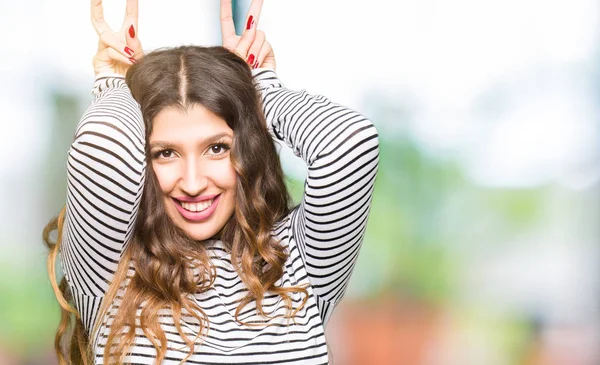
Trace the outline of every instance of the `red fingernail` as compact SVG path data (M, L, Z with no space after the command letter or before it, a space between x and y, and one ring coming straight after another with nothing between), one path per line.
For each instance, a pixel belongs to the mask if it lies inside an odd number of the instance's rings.
M252 15L250 15L248 19L246 28L247 30L251 29L254 24L254 19Z
M129 28L129 34L131 38L135 38L135 31L133 26L132 24Z
M258 68L259 63L258 60L257 60L254 65L253 67L254 69Z
M133 63L134 64L138 62L133 58L129 58L129 61Z
M255 61L255 56L252 54L250 54L247 60L247 63L251 65L253 65Z
M131 48L127 47L126 46L124 50L129 56L133 56L134 52Z

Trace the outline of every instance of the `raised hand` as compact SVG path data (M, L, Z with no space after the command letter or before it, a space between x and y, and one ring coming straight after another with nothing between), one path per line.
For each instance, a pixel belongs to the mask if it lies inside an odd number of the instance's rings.
M246 18L245 27L241 37L236 35L232 12L231 0L221 0L220 5L220 17L223 47L235 53L247 62L251 68L256 68L261 67L275 70L276 65L273 51L270 43L266 41L264 31L256 30L260 16L263 0L253 0L251 4Z
M127 0L126 5L126 14L121 29L117 32L113 31L108 25L105 20L103 11L102 0L91 0L91 15L92 23L99 37L98 48L97 54L93 57L93 65L95 74L108 73L124 75L130 66L143 57L143 52L141 44L138 37L138 0Z

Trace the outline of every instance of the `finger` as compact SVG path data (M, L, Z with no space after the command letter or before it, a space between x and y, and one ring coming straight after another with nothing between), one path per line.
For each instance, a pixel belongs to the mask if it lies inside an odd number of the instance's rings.
M265 41L262 46L260 51L258 54L257 60L253 66L253 68L257 68L261 66L266 57L271 53L272 53L272 48L269 42Z
M135 59L140 60L143 56L144 55L141 43L138 37L131 37L131 36L128 32L126 40L127 46L128 46L134 51Z
M110 28L106 22L105 22L102 3L102 0L91 0L91 17L92 23L98 35L110 30Z
M223 43L225 43L226 39L232 37L236 37L235 28L232 12L232 0L220 0L220 15L221 31L222 35Z
M112 48L118 52L122 55L127 58L134 57L135 51L119 38L115 33L111 32L105 32L100 34L100 41L105 44L108 48Z
M247 17L245 28L236 47L235 51L245 59L249 56L248 51L255 39L256 31L257 27L263 0L253 0L250 6Z
M127 0L126 5L126 12L121 31L126 31L131 38L135 38L137 32L138 26L138 0Z
M93 59L93 63L95 67L100 64L102 69L103 65L112 64L116 62L124 63L129 65L133 65L136 61L135 59L125 57L112 48L106 48L96 54ZM114 66L111 66L110 69L114 69Z
M256 29L259 20L263 2L263 0L253 0L249 8L246 19L245 26L245 31L247 30Z
M256 32L254 41L249 49L248 54L246 61L252 68L259 59L259 55L265 41L265 33L260 30L256 31Z
M235 52L241 57L246 60L249 55L248 53L251 46L254 43L256 35L256 31L246 30L242 35L236 47Z
M136 59L132 57L128 57L124 56L119 52L113 48L107 48L105 51L110 59L129 65L136 63Z

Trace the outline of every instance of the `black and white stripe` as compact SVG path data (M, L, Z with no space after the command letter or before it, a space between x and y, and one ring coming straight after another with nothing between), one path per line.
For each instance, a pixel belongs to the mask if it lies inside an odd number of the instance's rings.
M360 114L345 107L333 103L324 97L284 89L273 71L262 71L256 75L262 90L265 115L275 136L284 141L308 166L308 175L305 184L304 199L292 214L290 229L293 233L293 240L299 247L311 285L315 293L323 321L326 323L334 307L343 295L355 264L366 227L378 164L378 135L372 123Z
M248 305L239 316L243 322L263 324L259 326L244 326L234 319L237 306L247 290L237 275L222 242L210 241L211 259L217 269L215 285L206 292L193 296L209 317L210 329L188 362L194 364L327 364L328 356L324 333L324 325L344 293L356 261L366 226L378 163L378 144L377 133L371 122L355 111L333 103L323 97L285 89L272 71L256 70L255 79L261 92L265 114L273 135L291 147L309 165L303 202L273 228L273 234L287 247L290 254L279 286L307 285L309 296L307 304L291 322L277 315L287 311L279 296L267 293L263 304L266 312L276 315L268 321L257 315L255 307ZM114 275L126 242L130 239L144 183L144 126L140 110L121 77L111 76L97 79L93 92L96 97L80 120L68 158L68 185L67 218L61 260L84 324L88 330L93 328L103 296ZM176 364L188 355L184 344L174 327L172 316L166 311L160 320L169 342L165 364ZM96 351L96 363L103 363L102 354L114 315L118 309L122 295L121 291L107 313L93 339ZM127 362L152 365L156 351L140 330ZM182 318L182 326L192 337L199 331L194 319ZM292 294L294 308L304 299L300 294Z

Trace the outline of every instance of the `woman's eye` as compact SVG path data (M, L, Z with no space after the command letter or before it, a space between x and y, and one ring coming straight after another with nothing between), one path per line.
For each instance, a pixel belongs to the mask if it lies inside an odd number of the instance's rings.
M156 158L161 158L168 159L174 157L174 151L172 150L163 150L155 153L154 156Z
M220 155L226 152L230 148L226 145L221 143L220 144L216 144L210 147L209 150L210 154L215 155Z

